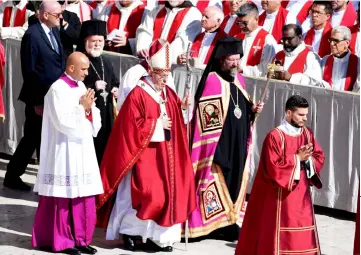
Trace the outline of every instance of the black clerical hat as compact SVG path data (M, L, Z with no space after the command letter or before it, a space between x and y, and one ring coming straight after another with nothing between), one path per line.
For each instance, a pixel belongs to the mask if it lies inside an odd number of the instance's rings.
M85 52L85 39L89 36L96 35L107 37L107 28L106 23L105 21L97 20L89 20L82 23L81 30L79 35L77 47L77 51Z
M232 55L239 54L243 55L242 42L242 40L232 37L228 36L218 41L217 42L214 51L213 58L218 59L222 57L226 57Z

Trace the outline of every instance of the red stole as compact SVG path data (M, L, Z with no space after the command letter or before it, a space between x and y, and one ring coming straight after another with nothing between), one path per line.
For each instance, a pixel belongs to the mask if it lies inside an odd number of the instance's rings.
M176 34L182 23L185 16L191 8L185 8L182 10L178 11L173 21L170 29L168 33L167 40L170 44L175 39L176 35ZM167 12L165 7L163 7L158 13L156 17L154 22L154 26L153 41L159 38L160 38L162 31Z
M357 20L357 14L352 3L350 1L347 6L346 10L340 24L341 26L345 26L350 27L354 25L356 20Z
M321 58L329 54L330 54L330 48L328 40L330 38L332 29L330 22L327 22L326 26L325 26L323 31L319 48L318 53L318 54ZM312 45L314 40L315 34L315 30L313 26L306 34L304 41L306 45Z
M240 27L236 24L236 19L228 33L229 36L235 36L242 32L241 31ZM221 30L222 28L223 32L227 24L229 19L230 19L231 14L230 14L226 16L221 25L220 28Z
M306 2L303 6L301 10L299 11L297 15L297 19L301 25L305 20L306 20L309 14L309 10L313 3L313 1L309 0L311 1L306 1ZM281 2L281 6L286 9L289 3L289 1L288 0L284 0Z
M140 5L135 8L132 11L124 28L124 32L127 32L127 38L135 38L136 36L136 31L141 22L145 6L144 5ZM110 33L115 29L119 29L119 25L121 20L121 13L117 7L115 3L114 3L111 9L107 23L107 27L108 33Z
M15 18L14 22L13 27L19 27L24 25L26 21L26 10L27 10L24 6L23 10L17 9ZM12 12L13 7L9 6L7 6L6 8L5 6L3 17L3 27L10 27L10 23Z
M223 12L225 16L230 14L230 11L229 4L227 0L223 0L222 3Z
M354 26L350 27L352 38L351 36L350 49L351 53L356 54L356 45L357 37L359 30L359 24L355 24Z
M204 38L205 32L198 34L194 41L192 45L191 52L192 50L192 57L198 57L199 55L202 44ZM227 36L227 35L221 28L216 34L208 50L208 52L203 64L208 64L209 59L212 53L216 43L218 40L223 38Z
M288 14L288 11L282 7L280 7L280 8L275 19L274 26L273 24L272 34L277 42L279 42L282 37L282 29L285 24L286 19ZM266 18L266 12L264 11L259 17L259 26L263 26Z
M358 58L355 54L350 54L346 76L345 84L344 87L344 91L352 91L353 87L354 84L357 78ZM330 55L326 61L323 76L323 80L324 80L329 83L332 88L332 75L334 60L334 56Z
M196 7L203 15L203 11L209 6L209 0L198 0L197 5L196 3Z
M291 74L299 73L303 73L307 58L307 56L310 51L306 46L305 49L301 52L297 56L289 67L287 71ZM281 51L276 54L275 59L281 62L281 66L284 66L285 60L285 52L283 51Z
M267 31L262 28L256 35L249 53L248 56L246 65L249 66L255 66L259 64L261 60L263 49L265 45L266 36L269 34ZM238 35L235 37L243 40L245 36L243 33Z

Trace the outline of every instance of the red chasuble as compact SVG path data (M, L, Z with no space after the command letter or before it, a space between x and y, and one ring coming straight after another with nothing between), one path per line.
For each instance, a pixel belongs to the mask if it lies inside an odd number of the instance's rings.
M15 18L14 22L13 27L19 27L24 25L26 21L26 9L24 6L23 10L17 9ZM6 8L5 6L3 17L3 27L10 27L10 23L12 12L12 8L14 7L8 6Z
M196 207L195 187L194 174L189 154L186 130L180 106L181 102L173 90L166 86L167 101L166 106L168 117L172 120L171 137L170 141L158 142L150 142L155 130L157 120L160 115L160 105L142 87L136 86L127 97L115 121L100 168L104 194L97 196L97 226L106 228L119 184L129 170L133 169L131 184L132 206L137 212L137 218L144 220L152 220L161 226L168 227L178 223L182 223L186 221L189 215ZM140 86L150 86L142 82Z
M176 34L182 23L185 16L191 8L185 8L182 10L178 11L178 12L175 17L171 26L167 37L167 42L172 43L176 36ZM163 7L158 13L155 19L154 24L153 41L160 38L162 31L167 12L165 7Z
M196 3L196 7L203 15L204 10L209 6L209 0L198 0L197 5Z
M277 255L296 254L321 255L310 189L313 184L318 189L322 187L319 174L324 162L324 154L314 137L310 129L306 128L302 128L301 134L294 136L290 136L286 134L277 127L269 133L264 141L259 165L247 207L236 250L236 255ZM314 145L314 151L312 155L312 161L316 174L310 179L307 178L306 172L301 166L300 180L294 180L295 175L297 150L302 146L310 142Z
M203 32L198 35L192 45L191 51L192 53L192 57L199 57L200 50L202 46L202 44L205 34L205 32ZM208 52L203 64L208 64L209 59L212 53L216 43L218 40L223 38L227 36L227 34L221 29L220 28L213 40L208 50Z
M239 26L236 22L236 19L228 33L229 36L235 36L241 33L242 32ZM224 30L227 25L228 21L230 18L230 14L226 16L223 21L220 27L220 29Z
M351 91L353 90L353 86L355 83L357 79L358 69L358 59L357 55L353 54L350 54L347 71L346 76L345 84L344 87L344 91ZM333 69L334 57L335 56L331 55L327 58L325 65L323 76L323 80L329 83L329 84L332 88L332 75Z
M306 65L307 56L310 51L307 47L301 52L300 52L298 56L297 56L289 67L287 71L291 74L300 73L304 73L305 63ZM281 51L277 53L274 59L274 60L278 60L281 62L281 66L283 66L285 61L285 52L283 51Z
M329 21L326 25L324 28L323 33L322 31L322 36L318 52L318 55L322 58L325 56L330 54L331 52L330 48L330 44L328 41L328 40L331 36L332 27ZM312 45L314 40L315 34L315 30L313 26L306 34L305 38L304 40L305 44L313 46Z
M288 11L282 7L280 7L280 8L275 19L274 26L273 24L272 34L276 41L279 42L282 37L282 29L285 24L288 13ZM259 17L259 23L258 21L259 26L263 26L266 18L266 12L264 11Z
M246 65L249 66L255 66L259 64L260 64L261 59L263 51L265 44L266 38L269 33L265 30L264 29L260 29L260 30L257 34L254 40L248 56ZM243 40L246 34L242 33L235 36L235 37Z

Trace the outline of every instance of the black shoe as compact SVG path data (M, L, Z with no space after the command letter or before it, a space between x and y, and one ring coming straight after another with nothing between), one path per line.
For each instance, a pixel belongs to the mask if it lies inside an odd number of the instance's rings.
M86 246L75 247L82 253L87 254L96 254L97 252L98 251L94 248L88 245Z
M32 188L21 180L22 179L18 177L16 178L7 178L5 177L3 184L6 187L10 189L18 190L23 191L31 191Z
M78 249L74 248L69 248L67 249L66 249L62 251L58 252L60 253L64 253L70 255L81 255L81 253Z
M161 248L161 251L166 252L172 252L173 251L173 247L171 246L167 246L163 248Z
M136 247L136 238L132 236L127 235L123 235L124 247L124 249L131 251L135 251Z

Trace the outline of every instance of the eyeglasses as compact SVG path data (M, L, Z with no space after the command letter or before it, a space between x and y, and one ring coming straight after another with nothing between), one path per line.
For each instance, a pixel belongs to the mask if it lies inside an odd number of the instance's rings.
M325 12L321 12L314 10L310 10L309 13L310 15L315 14L316 16L320 16L321 14L326 15L326 13Z
M289 42L293 40L296 36L295 34L293 37L283 37L281 38L281 42L285 42L288 41Z
M246 27L250 21L237 21L236 24L240 26Z
M333 43L332 42L336 44L336 45L343 41L345 41L345 39L339 40L340 39L330 38L328 40L329 43Z
M62 13L47 13L50 15L56 18L60 18L61 15L62 17Z

